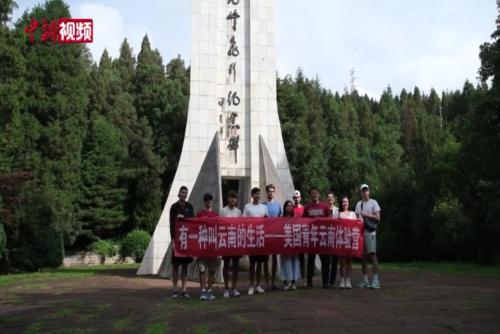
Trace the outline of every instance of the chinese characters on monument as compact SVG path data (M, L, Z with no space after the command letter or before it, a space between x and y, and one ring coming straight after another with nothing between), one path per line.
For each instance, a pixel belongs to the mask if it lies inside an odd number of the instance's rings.
M221 97L218 104L221 108L221 113L219 117L220 136L227 139L227 149L234 152L234 163L238 163L237 156L237 151L239 147L240 136L239 135L240 125L238 120L239 112L238 107L240 103L240 98L238 95L237 87L230 87L236 84L238 60L240 52L235 33L237 32L238 20L241 17L238 12L239 0L228 0L227 4L230 8L228 13L226 19L230 25L228 47L227 53L228 61L227 81L229 85L229 90L226 97ZM225 130L225 138L224 135L224 128Z

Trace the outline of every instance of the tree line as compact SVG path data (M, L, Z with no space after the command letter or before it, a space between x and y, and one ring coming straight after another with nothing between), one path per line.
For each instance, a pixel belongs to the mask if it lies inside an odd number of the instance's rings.
M28 11L13 25L8 25L15 1L7 0L0 7L0 260L3 270L31 270L60 264L65 251L81 250L97 240L123 238L128 232L139 229L153 233L174 175L182 146L189 99L189 66L179 56L165 63L146 35L136 56L125 38L115 60L105 50L96 64L85 45L30 44L23 31L31 18L49 20L70 16L69 8L62 0L51 0ZM500 230L499 146L500 142L500 23L497 19L497 29L479 51L481 63L479 84L465 82L462 90L424 93L417 88L395 94L389 86L377 100L353 91L333 92L322 86L319 79L306 78L300 69L295 74L277 78L278 108L287 155L296 188L305 190L314 185L323 191L332 190L338 195L348 194L355 203L358 184L367 182L382 208L379 242L382 260L459 260L486 263L500 263L500 253L496 244Z

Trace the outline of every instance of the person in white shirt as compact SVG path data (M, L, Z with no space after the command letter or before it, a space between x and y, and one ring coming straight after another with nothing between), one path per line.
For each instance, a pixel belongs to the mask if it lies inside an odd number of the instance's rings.
M250 286L248 291L248 295L253 295L255 291L260 294L264 293L266 291L260 286L262 275L262 267L264 262L267 263L268 261L268 255L255 255L253 256L249 256L250 262L249 274L250 278ZM267 217L269 216L267 208L265 205L259 203L260 199L260 188L253 188L251 192L252 202L245 205L243 213L244 217ZM256 285L255 282L255 277L256 279Z
M350 280L352 269L352 258L349 256L340 257L340 272L341 280L339 288L344 289L346 288L351 290L352 286ZM349 219L356 220L357 218L355 212L349 210L349 200L347 196L342 196L341 201L341 206L338 212L338 218L343 219Z
M369 188L367 184L362 184L360 189L362 200L357 203L355 211L358 218L363 220L365 230L364 233L364 251L362 261L362 269L363 277L361 282L358 286L361 288L365 288L380 289L380 283L378 275L378 260L376 254L376 232L377 226L380 221L380 212L381 210L379 204L375 200L370 198ZM367 273L367 259L372 263L373 276L371 284L369 283Z
M223 268L223 277L225 286L225 290L223 295L225 298L234 297L239 297L240 293L237 288L237 284L239 272L239 260L241 256L228 256L223 258L224 263ZM234 191L230 191L227 196L228 205L223 208L220 215L222 217L230 217L234 218L241 217L242 213L240 209L236 206L237 200L237 193ZM229 274L231 268L232 270L232 289L229 288Z
M330 288L334 288L337 274L338 262L339 257L335 255L319 255L323 257L322 267L325 263L327 267L328 285L326 285ZM339 210L335 205L335 195L332 191L328 192L325 200L325 204L329 207L330 211L330 216L337 218Z

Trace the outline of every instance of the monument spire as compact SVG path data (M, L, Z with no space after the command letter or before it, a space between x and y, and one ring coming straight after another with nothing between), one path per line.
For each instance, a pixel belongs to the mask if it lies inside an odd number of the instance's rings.
M276 186L276 196L281 202L291 197L294 189L283 142L276 101L276 56L274 0L192 0L192 43L190 97L185 136L179 163L166 203L139 270L137 274L157 274L160 270L168 274L170 257L166 256L170 244L169 225L169 208L177 199L177 192L182 184L190 189L189 200L196 210L201 209L203 192L211 192L214 196L214 209L218 211L222 207L223 197L230 189L239 193L238 204L243 206L249 199L250 189L272 183Z

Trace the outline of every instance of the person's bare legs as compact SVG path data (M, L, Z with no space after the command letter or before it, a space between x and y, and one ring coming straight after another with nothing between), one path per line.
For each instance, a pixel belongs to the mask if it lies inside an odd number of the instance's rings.
M254 283L255 281L255 276L256 262L254 259L250 259L249 275L250 277L250 285L251 287L255 287Z
M272 273L271 280L271 287L272 289L276 289L275 282L277 270L277 255L272 255L272 262L271 275Z
M208 280L207 285L209 290L211 290L215 279L215 272L211 271L209 271L208 276Z
M203 272L200 271L200 276L199 274L200 280L200 286L202 291L206 289L206 275L207 275L205 271Z
M233 258L232 261L232 287L234 290L237 286L237 284L239 273L239 259L235 258Z
M182 291L185 292L186 292L187 273L188 269L188 264L183 264L185 265L182 265L181 275L182 285Z
M372 270L374 275L378 275L378 260L376 254L377 253L374 253L370 254L370 260L372 264Z
M179 265L173 265L172 274L172 279L174 292L177 291L178 286L179 272Z
M340 273L341 279L345 279L346 277L346 257L341 257L340 260Z
M263 266L264 279L265 279L266 286L266 290L270 287L269 284L269 273L268 260L266 261L259 261L258 264L258 268ZM257 286L260 285L260 281L258 278L258 281Z
M367 267L367 257L366 253L363 253L362 260L362 273L363 275L367 275L368 268Z
M226 291L227 290L229 289L229 271L231 264L231 258L225 258L223 262L223 277ZM234 286L234 273L233 275L233 288ZM233 261L233 265L234 267L234 262ZM234 272L234 268L233 269L233 274Z
M256 286L260 286L261 282L262 274L262 267L264 264L264 272L266 271L265 269L267 266L266 264L261 261L259 261L257 262L256 275Z
M350 279L352 271L352 258L350 257L346 258L345 257L345 262L346 272L345 277L349 279Z

